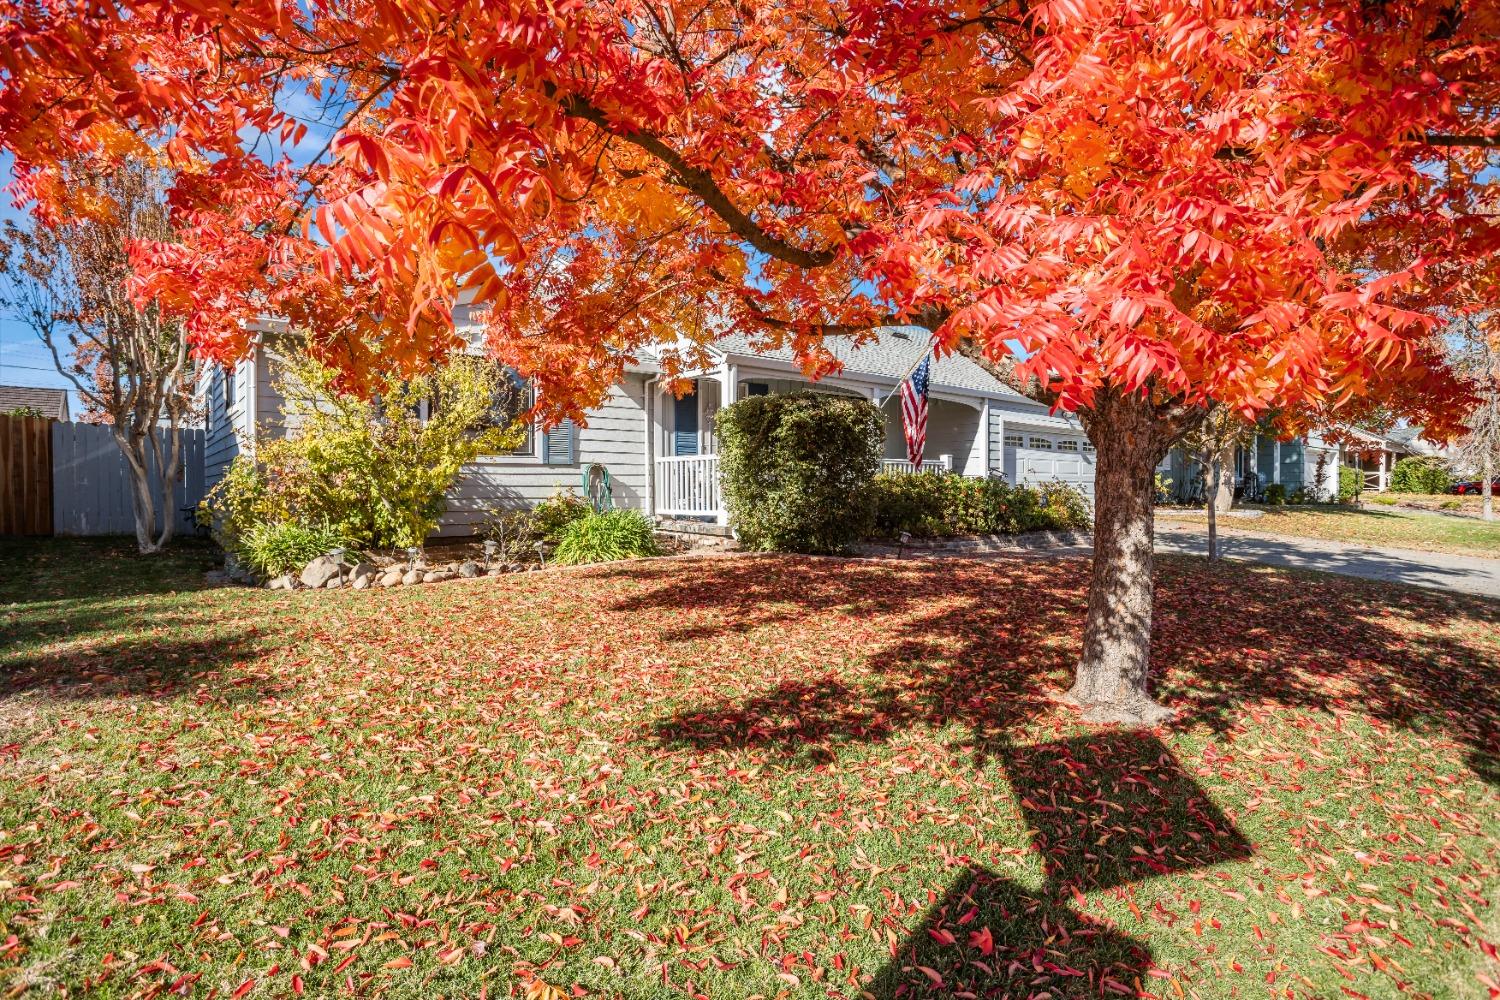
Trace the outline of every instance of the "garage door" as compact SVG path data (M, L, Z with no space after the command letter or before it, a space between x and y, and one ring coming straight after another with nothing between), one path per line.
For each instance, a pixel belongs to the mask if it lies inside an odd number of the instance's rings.
M1024 484L1035 484L1056 480L1075 485L1092 496L1094 475L1094 454L1086 439L1080 436L1032 433L1007 434L1005 441L1007 473L1012 471L1012 481Z

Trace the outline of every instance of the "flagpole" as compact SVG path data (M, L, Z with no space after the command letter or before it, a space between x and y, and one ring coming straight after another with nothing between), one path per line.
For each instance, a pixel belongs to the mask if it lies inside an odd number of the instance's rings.
M933 355L935 346L930 339L926 350L920 358L915 362L897 382L897 389L910 378L919 367ZM881 402L878 407L883 407L887 401L900 393L898 392L891 392Z

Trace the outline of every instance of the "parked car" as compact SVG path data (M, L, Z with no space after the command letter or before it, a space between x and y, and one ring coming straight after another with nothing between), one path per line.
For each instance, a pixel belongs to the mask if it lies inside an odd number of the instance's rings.
M1456 482L1451 486L1449 492L1458 495L1480 495L1483 491L1483 480L1466 480ZM1500 496L1500 477L1496 477L1492 482L1492 494Z

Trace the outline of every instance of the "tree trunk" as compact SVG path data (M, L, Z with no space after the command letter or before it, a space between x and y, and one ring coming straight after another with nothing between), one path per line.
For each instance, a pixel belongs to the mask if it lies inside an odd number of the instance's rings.
M1108 389L1097 393L1093 410L1085 415L1090 437L1096 449L1094 555L1082 655L1067 701L1083 709L1085 721L1148 726L1172 717L1172 711L1152 700L1147 687L1153 607L1153 472L1179 433L1158 414L1155 406L1141 395Z
M1208 460L1209 474L1207 513L1208 530L1207 535L1208 558L1212 561L1219 559L1217 528L1217 516L1219 512L1219 498L1222 482L1222 463L1219 455L1215 455Z
M161 547L156 540L156 508L150 466L146 451L144 434L139 436L128 430L116 431L116 440L127 461L131 482L135 533L139 553L144 554L155 554Z
M1487 453L1482 463L1481 473L1482 477L1483 511L1483 519L1487 521L1494 520L1493 487L1493 462Z
M1210 486L1209 495L1210 506L1219 513L1227 513L1233 506L1236 477L1233 472L1235 454L1237 445L1231 441L1213 459L1214 485Z

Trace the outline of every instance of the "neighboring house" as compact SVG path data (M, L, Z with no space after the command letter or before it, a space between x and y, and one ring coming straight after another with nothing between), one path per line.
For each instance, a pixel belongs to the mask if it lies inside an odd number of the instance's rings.
M68 394L65 389L10 386L0 386L0 413L6 413L20 409L34 409L43 416L57 421L66 422L70 419Z
M927 336L892 329L873 342L857 347L847 338L829 338L825 343L844 366L841 372L810 384L788 350L757 352L743 337L725 337L710 348L711 365L688 374L694 388L680 399L669 392L654 357L630 364L603 404L587 414L587 427L567 421L548 431L533 425L517 452L484 457L466 467L448 497L449 508L439 527L441 537L474 534L490 508L532 505L567 487L581 487L595 465L608 472L614 503L663 517L727 520L718 485L717 409L745 396L788 392L803 388L866 397L881 406L886 420L885 468L908 469L899 413L898 384L927 351ZM926 464L972 476L997 476L1016 484L1060 479L1092 494L1094 454L1078 422L1014 392L968 358L952 354L934 362L931 372ZM277 341L287 335L274 324L263 324L255 352L230 371L209 365L201 387L206 413L205 482L212 488L238 452L253 449L257 436L286 434L277 391Z
M1300 489L1315 490L1322 497L1337 496L1339 467L1348 466L1362 473L1366 491L1385 492L1395 462L1410 455L1440 455L1441 449L1419 439L1421 428L1402 427L1382 434L1360 429L1349 430L1338 436L1344 440L1331 440L1315 432L1299 438L1283 440L1264 434L1257 434L1248 446L1237 447L1233 469L1236 482L1245 482L1251 474L1259 476L1263 485L1282 484L1289 496ZM1157 469L1159 473L1171 481L1173 492L1181 497L1202 471L1198 461L1175 447Z

